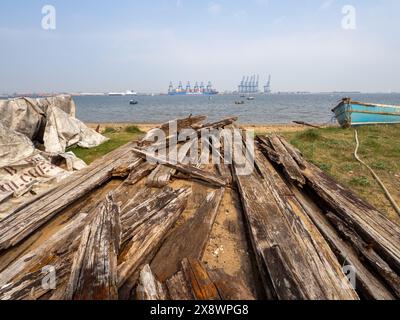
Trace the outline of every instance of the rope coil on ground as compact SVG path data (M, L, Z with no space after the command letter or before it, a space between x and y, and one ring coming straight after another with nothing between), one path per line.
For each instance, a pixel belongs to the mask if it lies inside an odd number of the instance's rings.
M371 167L362 160L360 158L358 155L358 151L360 146L357 130L355 128L355 132L356 148L354 153L355 159L359 162L369 170L375 179L381 187L383 190L387 198L390 202L393 208L397 213L400 218L400 208L397 204L392 196L384 184L379 177L374 171Z

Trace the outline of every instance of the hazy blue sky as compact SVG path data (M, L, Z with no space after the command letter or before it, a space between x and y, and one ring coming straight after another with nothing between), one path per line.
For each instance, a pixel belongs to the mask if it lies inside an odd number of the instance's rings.
M244 74L259 73L264 83L268 73L272 73L274 90L331 91L336 90L385 91L400 91L400 0L217 0L213 1L187 0L116 0L110 1L88 0L45 0L0 0L0 92L63 91L108 91L134 89L140 91L166 91L170 81L212 80L216 88L234 90ZM48 3L57 9L56 31L42 30L42 7ZM356 8L357 25L356 30L343 30L342 25L342 7L349 4Z

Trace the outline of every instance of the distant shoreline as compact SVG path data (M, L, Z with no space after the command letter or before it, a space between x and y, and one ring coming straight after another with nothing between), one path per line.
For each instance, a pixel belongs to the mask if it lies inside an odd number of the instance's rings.
M277 133L282 132L295 132L302 131L306 129L310 129L310 127L302 125L292 124L245 124L238 126L247 130L253 130L256 132L270 133L275 132ZM89 128L96 129L100 125L100 129L110 128L117 129L123 129L129 126L133 125L138 127L141 131L146 132L154 128L158 127L161 123L143 123L121 122L100 122L98 123L85 123ZM323 127L327 127L326 125L316 124L312 124L314 125Z

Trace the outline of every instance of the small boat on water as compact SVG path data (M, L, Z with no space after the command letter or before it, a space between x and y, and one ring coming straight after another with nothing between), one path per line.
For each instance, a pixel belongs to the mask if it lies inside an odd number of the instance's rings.
M400 123L400 106L379 104L358 102L353 101L349 98L345 98L331 111L334 113L337 120L342 127L347 128L353 126L373 124L389 124Z
M138 101L136 100L130 100L130 105L137 105L138 103Z
M250 101L255 100L255 98L251 96L246 99Z
M245 103L243 100L241 101L235 101L236 106L237 105L241 105Z

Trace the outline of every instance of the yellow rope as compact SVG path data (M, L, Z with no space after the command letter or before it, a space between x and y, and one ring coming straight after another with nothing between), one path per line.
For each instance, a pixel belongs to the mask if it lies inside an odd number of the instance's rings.
M364 161L359 158L358 154L359 146L360 146L358 137L358 133L356 129L355 130L356 148L354 154L356 160L366 167L368 169L379 184L385 193L386 196L390 202L393 208L397 213L400 217L400 208L397 204L388 190L376 173L375 173L371 167L367 165Z

